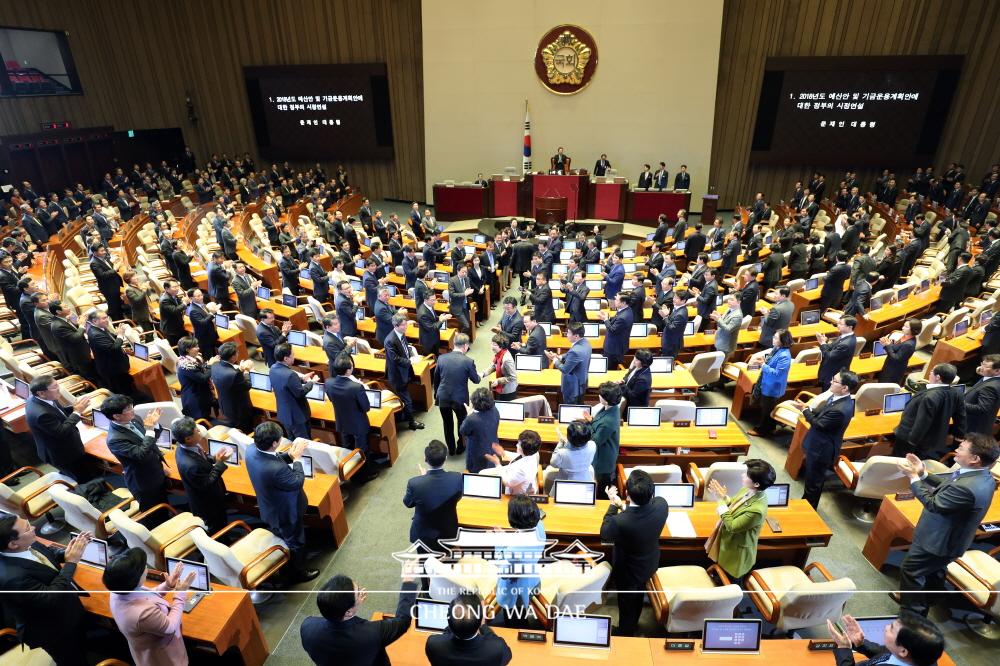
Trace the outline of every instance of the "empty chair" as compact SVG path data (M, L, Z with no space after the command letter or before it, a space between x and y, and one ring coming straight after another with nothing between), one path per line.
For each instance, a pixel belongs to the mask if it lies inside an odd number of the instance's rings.
M792 428L795 428L802 413L794 404L795 401L805 402L810 408L815 409L819 407L830 395L829 391L815 395L805 391L801 391L793 400L787 400L780 402L772 409L771 416L777 422Z
M66 522L80 532L87 531L91 532L96 538L105 539L116 530L109 520L108 516L112 510L121 510L128 516L132 516L139 512L139 505L127 488L117 488L112 490L113 494L122 500L102 513L93 504L84 497L70 491L68 487L60 484L55 484L49 488L50 495L57 505L63 510Z
M946 315L934 335L938 338L950 338L953 334L955 325L969 314L969 310L964 307L959 307Z
M232 321L240 331L245 342L259 346L260 344L256 332L256 323L253 318L242 314L235 314Z
M834 471L847 488L856 496L865 500L851 512L858 519L869 523L873 522L878 503L886 494L909 492L909 478L899 469L898 464L904 459L890 456L872 456L859 466L841 454Z
M887 305L895 300L897 291L893 288L888 288L876 292L872 297L873 300L878 299L883 305Z
M582 573L577 565L566 561L558 561L540 567L540 582L538 590L531 600L532 606L536 611L536 616L547 629L549 624L549 608L557 608L560 612L573 613L582 613L590 606L603 603L603 590L612 570L610 563L602 562Z
M60 485L70 488L76 487L73 480L56 472L43 473L37 468L26 466L18 469L0 479L0 510L22 517L30 522L46 515L56 504L49 491L55 486ZM6 483L28 472L35 474L37 478L27 483L23 483L15 489ZM38 530L42 534L52 534L61 530L62 524L50 519Z
M843 614L845 605L857 587L850 578L834 579L820 562L812 562L803 569L793 566L779 566L751 571L746 581L746 591L764 619L774 625L778 631L787 632L825 624L827 619L838 621ZM826 579L822 582L813 582L808 573L815 569Z
M125 538L130 547L142 548L152 566L162 571L166 571L165 557L176 557L181 558L193 551L196 547L190 532L198 528L204 529L205 525L202 519L189 512L178 513L169 505L161 503L144 512L130 516L117 509L110 512L109 519L114 526ZM173 516L165 522L151 529L137 522L159 510L165 510Z
M647 584L648 595L658 622L666 627L667 633L692 632L703 630L704 620L710 618L732 618L735 610L742 598L742 589L737 585L732 583L721 568L713 564L707 569L697 566L674 566L659 568Z
M820 363L822 355L819 349L814 347L800 350L793 359L792 363L804 363L813 362Z
M681 467L675 464L661 465L646 465L626 467L619 463L617 466L617 482L620 496L625 497L625 492L626 482L630 474L636 470L641 470L647 472L655 483L679 483L683 482L683 473Z
M940 320L936 315L922 321L922 329L915 339L915 349L921 349L933 343L936 329L940 326Z
M251 529L244 521L234 521L211 537L201 528L194 529L190 535L213 576L227 586L249 590L255 590L290 560L289 551L283 540L264 528ZM229 547L217 539L237 526L247 533ZM264 600L260 595L253 599L257 604Z
M1000 631L994 621L1000 617L1000 562L995 558L1000 551L1000 546L989 551L969 550L948 565L946 571L946 578L954 587L964 595L982 617L974 613L966 615L964 619L967 626L976 633L987 638L994 639L1000 636Z
M725 355L722 351L713 351L696 354L693 358L690 363L683 365L691 373L698 386L705 386L719 381L721 374L720 372Z
M654 406L660 409L660 419L661 423L679 420L685 420L694 421L697 407L693 401L686 400L662 399L655 402Z
M689 463L688 482L695 484L695 494L702 499L709 501L715 501L720 498L708 488L710 481L714 479L733 493L742 486L742 482L746 469L746 463L722 461L713 463L707 468L698 468L695 463Z
M303 438L296 438L292 444L296 445L302 442L306 443L306 454L312 457L315 470L321 473L335 475L343 482L349 481L365 463L365 453L360 449L350 449L313 440L307 440Z
M443 601L450 601L463 591L473 591L478 593L488 605L491 602L495 594L499 570L495 565L480 557L464 556L455 564L444 564L435 557L428 557L423 563L429 579L429 594L432 599Z
M900 392L900 385L892 383L865 383L860 386L855 396L855 409L856 413L862 413L869 410L881 409L883 405L883 397L888 394Z

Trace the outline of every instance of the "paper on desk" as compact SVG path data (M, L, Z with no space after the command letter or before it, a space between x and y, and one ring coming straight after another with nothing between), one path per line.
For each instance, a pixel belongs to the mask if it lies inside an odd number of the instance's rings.
M688 513L680 511L672 511L668 513L667 522L667 526L671 537L680 538L691 538L696 537L696 533Z

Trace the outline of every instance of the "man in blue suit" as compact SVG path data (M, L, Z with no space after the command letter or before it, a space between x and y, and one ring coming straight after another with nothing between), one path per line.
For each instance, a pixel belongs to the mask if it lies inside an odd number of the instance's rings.
M429 548L440 551L439 539L450 539L456 536L458 528L456 506L463 494L463 476L460 472L446 471L442 468L447 460L448 450L440 440L430 440L424 451L424 456L427 467L420 466L421 475L409 479L403 499L404 507L415 509L410 527L409 538L412 543L420 541Z
M611 267L605 274L605 279L604 290L606 297L609 301L613 300L622 288L625 276L625 269L622 263L622 253L618 251L611 255Z
M330 363L334 374L325 381L324 389L333 406L336 430L340 437L340 444L345 448L362 450L366 459L365 468L359 472L359 477L362 482L370 481L377 476L377 472L371 461L368 444L369 422L368 413L371 407L364 385L353 377L354 363L350 353L341 353Z
M313 297L318 301L322 303L328 301L330 297L330 292L329 285L330 281L329 276L320 264L318 258L321 253L319 249L314 249L309 252L309 276L313 283Z
M365 265L365 271L362 280L362 285L365 295L365 303L373 307L378 298L379 287L384 283L384 280L380 280L376 274L377 266L376 262L371 261Z
M102 402L100 410L111 422L108 429L107 447L123 466L126 487L139 502L140 510L147 511L158 504L167 502L166 477L163 467L163 452L155 445L161 429L157 422L161 411L155 409L141 419L135 415L132 399L121 394L112 394Z
M816 338L820 344L821 360L818 372L818 379L824 391L828 389L834 376L839 372L849 369L855 353L857 339L853 332L858 321L852 316L844 315L837 321L838 338L828 343L825 334L817 333Z
M273 309L265 308L260 311L258 325L256 329L256 333L261 346L261 350L264 357L265 364L268 368L274 364L274 350L276 346L287 342L286 336L292 327L291 321L284 322L280 329L276 324L276 319Z
M307 506L307 499L303 489L304 473L300 459L306 447L304 442L294 445L287 452L277 453L283 434L280 424L271 421L258 424L253 434L255 446L246 448L246 466L257 500L261 518L272 532L284 540L291 553L290 565L292 582L303 582L317 578L319 570L305 568L305 532L303 519Z
M404 248L403 253L402 266L405 282L405 289L410 289L415 286L417 279L417 270L419 261L412 245L408 243Z
M661 305L660 313L664 323L664 327L661 333L661 353L667 357L676 358L683 346L684 331L688 322L688 315L687 302L690 296L687 291L682 290L674 292L672 312L665 304Z
M392 331L392 318L396 313L396 309L389 305L389 290L385 286L377 289L377 298L372 302L374 306L374 315L376 326L375 336L377 341L384 344L385 337Z
M571 345L569 350L563 356L557 356L554 352L546 351L548 357L553 363L553 367L560 370L562 377L560 386L563 402L567 404L581 404L588 386L588 372L592 351L590 343L583 338L583 325L577 321L567 327L566 336Z
M854 414L855 402L850 396L859 384L857 375L849 371L841 371L832 379L829 390L832 395L826 402L814 410L808 407L802 402L796 401L795 405L803 410L802 417L811 425L802 444L805 452L804 479L805 485L803 496L816 510L822 493L826 475L839 456L844 434Z
M463 454L466 448L463 443L456 448L456 431L460 430L463 422L467 415L466 406L469 402L468 381L478 385L483 377L476 369L474 361L466 355L470 345L469 337L463 333L457 333L454 339L454 350L439 357L434 372L435 397L441 413L447 449L450 455Z
M278 421L285 426L290 438L310 438L310 429L309 424L310 410L306 396L317 380L316 373L311 373L303 378L291 366L294 361L292 345L282 343L275 348L275 363L271 367L269 373L272 391L275 395Z
M358 310L358 306L355 302L353 292L349 282L345 281L341 281L337 285L338 292L336 298L336 313L340 322L342 335L355 337L357 334L357 325L356 314Z
M615 370L624 364L624 357L628 348L633 322L633 313L628 304L628 297L619 292L613 299L613 303L616 313L610 316L603 310L599 312L599 316L605 323L604 355L608 358L608 366L609 370Z

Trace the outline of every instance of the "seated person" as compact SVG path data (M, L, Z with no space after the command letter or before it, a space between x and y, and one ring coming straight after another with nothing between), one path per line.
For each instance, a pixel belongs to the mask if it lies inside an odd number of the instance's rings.
M944 653L944 638L939 628L928 619L910 611L903 610L898 618L886 626L882 638L884 646L868 640L857 621L850 615L843 616L840 621L842 633L831 620L827 620L828 629L837 646L834 653L837 666L853 666L855 662L854 651L870 658L857 664L878 664L893 658L903 663L915 666L933 666Z
M516 453L509 452L496 443L492 444L494 453L485 455L486 460L492 463L495 467L483 469L480 473L500 476L507 495L534 494L538 492L537 481L537 473L539 462L540 437L534 430L525 430L520 433L516 446Z
M453 599L449 607L448 628L441 634L429 637L426 642L425 653L432 666L459 664L490 666L504 666L512 660L512 654L509 646L486 625L487 614L479 594L464 592Z

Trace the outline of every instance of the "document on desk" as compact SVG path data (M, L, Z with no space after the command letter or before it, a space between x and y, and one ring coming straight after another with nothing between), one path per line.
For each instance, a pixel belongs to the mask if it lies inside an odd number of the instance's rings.
M688 513L681 511L671 511L668 515L666 523L671 537L676 538L692 538L696 537L696 533Z

